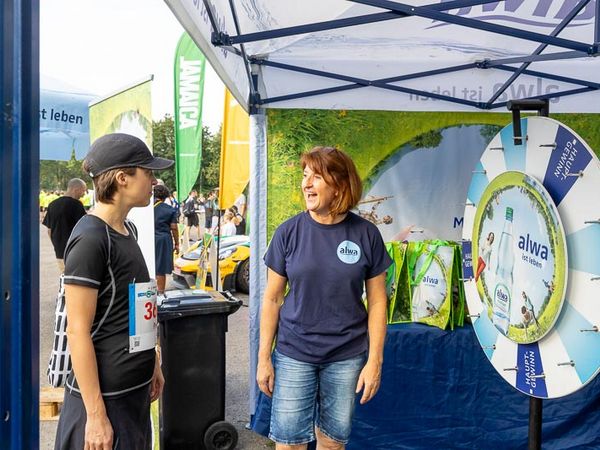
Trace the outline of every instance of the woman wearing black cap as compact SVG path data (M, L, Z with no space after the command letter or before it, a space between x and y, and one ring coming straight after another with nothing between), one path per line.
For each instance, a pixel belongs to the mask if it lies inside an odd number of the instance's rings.
M66 248L64 281L67 313L67 333L73 369L66 382L65 398L57 431L55 449L149 449L151 444L150 403L160 396L164 382L156 350L156 282L151 279L136 239L136 228L125 219L131 208L148 206L156 180L152 171L169 168L174 161L153 157L146 145L135 137L123 134L110 134L100 138L92 145L82 167L93 178L97 203L95 209L75 226Z

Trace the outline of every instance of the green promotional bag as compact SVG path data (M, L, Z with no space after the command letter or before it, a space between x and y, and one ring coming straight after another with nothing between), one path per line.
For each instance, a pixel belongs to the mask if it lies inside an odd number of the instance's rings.
M403 242L395 241L386 243L386 248L393 261L393 263L388 270L386 277L386 285L388 302L387 315L387 320L389 324L411 322L410 305L410 296L409 281L407 265L405 264L407 244Z
M411 317L413 322L423 323L443 329L455 326L451 316L453 311L452 290L454 259L454 248L445 241L435 240L437 241L413 242L409 243L408 250L408 264L411 289Z

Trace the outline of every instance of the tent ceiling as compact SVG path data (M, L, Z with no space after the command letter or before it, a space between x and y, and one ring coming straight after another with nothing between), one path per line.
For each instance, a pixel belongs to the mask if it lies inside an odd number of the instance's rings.
M527 98L551 98L553 112L600 112L600 62L597 58L599 37L598 4L595 0L510 0L495 2L488 0L452 0L440 2L413 0L410 4L383 0L199 0L165 0L241 104L248 108L249 103L272 108L298 108L449 111L502 108L508 100Z

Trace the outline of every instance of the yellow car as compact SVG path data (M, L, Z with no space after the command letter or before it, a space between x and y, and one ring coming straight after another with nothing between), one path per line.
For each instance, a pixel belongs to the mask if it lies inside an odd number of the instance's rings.
M249 272L250 242L248 236L237 235L222 238L219 247L219 274L224 290L233 290L249 294ZM186 289L195 287L200 257L203 250L203 240L195 242L183 255L175 259L172 277L174 286L179 289ZM212 272L209 264L206 285L212 287L211 276Z

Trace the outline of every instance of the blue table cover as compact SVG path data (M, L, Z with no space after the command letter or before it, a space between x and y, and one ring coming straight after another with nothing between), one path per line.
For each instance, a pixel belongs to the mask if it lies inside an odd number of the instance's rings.
M350 442L347 446L348 450L386 449L527 449L529 398L509 386L497 373L485 356L471 326L445 331L417 324L388 325L381 388L375 398L364 406L357 403ZM542 437L543 449L600 449L600 379L596 378L572 396L543 401L543 422ZM251 422L252 430L267 436L270 416L270 399L261 393Z

